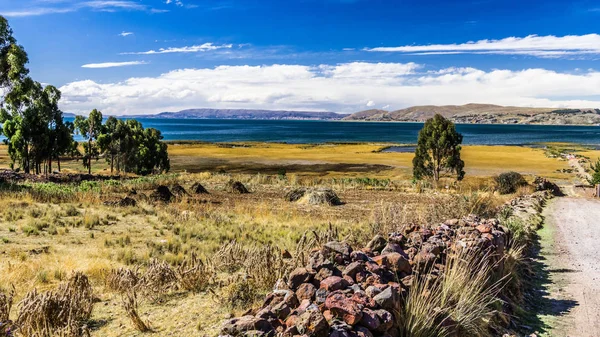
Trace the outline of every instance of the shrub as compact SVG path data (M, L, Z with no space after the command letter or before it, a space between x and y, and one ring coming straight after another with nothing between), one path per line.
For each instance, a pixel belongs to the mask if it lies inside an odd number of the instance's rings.
M495 178L497 185L497 190L502 194L508 194L515 193L519 187L527 185L527 182L521 174L517 172L507 172L501 174Z

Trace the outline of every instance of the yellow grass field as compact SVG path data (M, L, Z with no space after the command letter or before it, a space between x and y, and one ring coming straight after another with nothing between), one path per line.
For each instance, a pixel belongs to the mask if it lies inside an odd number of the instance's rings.
M200 144L169 144L172 172L199 172L220 170L237 173L255 173L276 174L282 169L289 173L328 176L366 176L382 178L406 178L411 176L413 153L380 152L388 145L376 144L330 144L318 145L267 143L250 143ZM548 158L542 149L514 146L464 146L462 152L467 176L489 176L512 170L528 175L540 175L556 179L564 179L568 176L558 171L569 167L567 162L556 158ZM61 164L66 171L83 171L82 161L68 161ZM0 144L0 168L9 168L9 161L6 146ZM102 159L92 164L95 172L108 172L106 162ZM600 157L600 151L585 151L579 153L594 159Z
M312 165L334 164L328 172L333 175L359 171L364 176L370 166L375 169L367 174L371 176L404 177L411 175L413 153L380 152L386 145L373 144L327 145L309 145L261 144L232 144L226 147L220 144L170 145L169 152L174 170L186 169L193 172L200 171L208 165L214 165L213 169L243 166L250 167L254 164L256 170L269 167L273 168L290 166L301 171L303 166L308 168ZM565 175L556 171L568 168L568 162L546 156L543 150L516 146L463 146L462 157L465 162L467 175L488 176L511 170L530 175L541 175L553 178L564 179Z

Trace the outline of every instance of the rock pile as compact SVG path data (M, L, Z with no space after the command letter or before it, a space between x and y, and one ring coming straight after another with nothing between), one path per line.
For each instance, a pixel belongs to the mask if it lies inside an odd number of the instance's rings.
M383 336L396 336L398 331L397 313L401 310L417 272L426 272L434 277L440 275L444 267L443 263L448 252L464 249L471 249L489 253L490 258L498 262L498 268L502 268L500 261L506 247L507 239L506 234L496 219L480 219L474 216L451 220L432 228L410 226L402 233L391 233L388 238L377 236L370 241L367 246L356 251L346 243L333 241L326 244L320 249L312 252L307 265L288 274L285 286L280 286L266 297L263 305L245 316L225 321L222 330L222 335L241 336L306 336L327 337L358 336L362 337Z
M564 195L558 185L544 178L540 177L536 177L533 184L534 184L536 191L549 191L555 196L562 196Z

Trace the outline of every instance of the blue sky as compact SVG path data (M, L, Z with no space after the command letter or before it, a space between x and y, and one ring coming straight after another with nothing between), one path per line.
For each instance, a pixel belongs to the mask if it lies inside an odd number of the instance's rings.
M439 1L326 0L110 0L1 0L0 13L8 18L18 40L28 51L33 78L60 87L64 95L62 109L82 113L96 107L115 114L150 113L202 107L328 110L350 112L372 108L396 109L418 104L462 104L471 102L529 106L600 107L600 4L596 1L520 1L506 0Z

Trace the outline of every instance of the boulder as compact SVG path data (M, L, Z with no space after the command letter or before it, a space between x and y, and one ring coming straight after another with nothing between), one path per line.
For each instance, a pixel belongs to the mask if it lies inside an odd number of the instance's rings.
M338 276L331 276L321 281L320 286L320 288L324 289L331 292L333 291L340 290L345 288L349 285L348 281Z
M343 293L339 292L334 292L328 296L324 306L336 317L343 319L348 325L354 325L361 321L363 315L362 310L362 306L355 302L351 299L346 297Z
M233 336L245 336L247 332L254 331L258 331L262 333L266 336L275 336L273 325L266 320L267 319L258 318L249 315L238 318L234 318L227 321L223 324L221 333Z
M306 283L311 281L315 274L314 272L308 269L304 268L297 268L289 274L288 285L290 289L295 290L301 285L301 284Z
M352 253L352 249L349 244L345 242L332 241L325 244L323 249L324 249L325 256L329 256L337 254L335 253L342 255L343 259L349 260L350 258L350 254Z
M329 325L327 321L321 312L317 309L311 309L313 310L308 310L297 318L295 327L299 333L305 335L313 337L325 337L329 336Z

